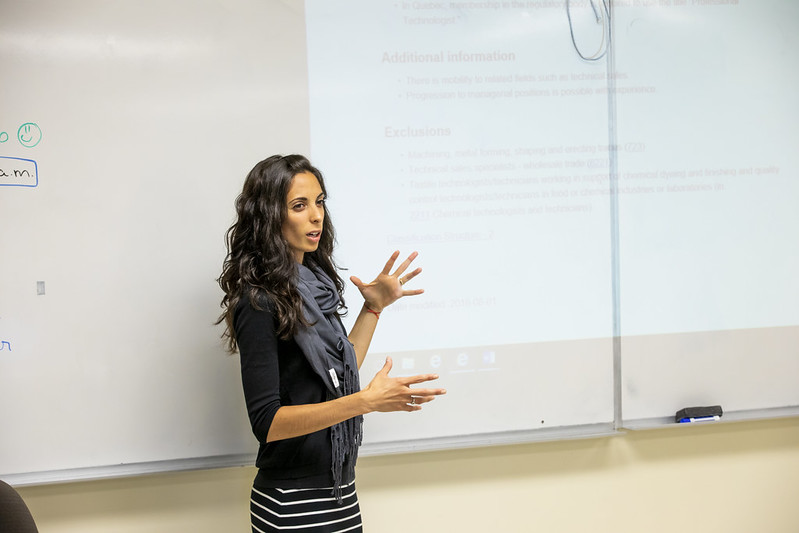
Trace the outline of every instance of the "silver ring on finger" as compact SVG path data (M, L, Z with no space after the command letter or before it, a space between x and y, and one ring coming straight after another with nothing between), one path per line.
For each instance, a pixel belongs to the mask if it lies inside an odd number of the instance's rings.
M416 405L416 397L412 396L411 399L411 405Z

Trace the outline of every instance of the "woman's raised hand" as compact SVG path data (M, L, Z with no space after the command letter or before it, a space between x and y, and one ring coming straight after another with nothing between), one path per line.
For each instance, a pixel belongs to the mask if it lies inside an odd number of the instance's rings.
M437 396L446 394L446 390L439 388L411 388L412 385L438 379L438 374L422 374L414 376L393 378L388 375L393 365L392 359L387 357L383 368L377 373L368 386L361 390L370 412L415 411L421 410L423 404L430 402Z
M371 283L365 283L355 276L351 276L350 279L360 291L368 308L376 312L380 312L387 306L404 296L418 295L424 293L423 289L405 290L403 285L421 273L422 269L418 268L405 275L405 272L419 253L414 252L391 273L392 268L399 255L399 251L395 251L388 260L380 274Z

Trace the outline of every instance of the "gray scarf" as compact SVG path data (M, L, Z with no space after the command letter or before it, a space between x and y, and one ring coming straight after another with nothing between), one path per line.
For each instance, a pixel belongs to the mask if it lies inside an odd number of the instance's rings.
M327 401L360 391L360 387L356 355L337 312L340 300L335 284L324 272L317 268L310 269L303 265L299 265L298 290L302 298L305 318L312 326L308 327L299 326L294 338L313 369L327 386ZM354 469L362 439L362 415L331 426L331 434L334 493L340 504L342 495L341 485L354 479ZM347 472L342 471L344 462L348 463Z

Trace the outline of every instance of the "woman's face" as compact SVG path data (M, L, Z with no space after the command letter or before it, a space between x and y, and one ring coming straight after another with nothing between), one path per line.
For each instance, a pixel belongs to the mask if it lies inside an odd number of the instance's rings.
M297 261L302 263L305 252L312 252L317 249L323 229L324 209L324 194L316 177L308 171L294 175L286 198L287 214L282 226L282 233L293 252Z

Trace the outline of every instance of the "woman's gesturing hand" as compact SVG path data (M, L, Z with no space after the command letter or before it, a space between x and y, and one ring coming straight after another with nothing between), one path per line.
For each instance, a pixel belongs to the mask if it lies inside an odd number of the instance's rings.
M387 357L384 367L378 372L366 388L361 391L367 404L369 411L389 412L394 411L414 411L421 410L423 404L430 402L437 396L446 394L446 390L439 388L422 389L409 387L413 385L437 379L437 374L423 374L409 377L393 378L388 375L393 365L392 359Z
M368 308L375 312L380 312L386 307L401 297L406 296L422 294L424 289L406 290L402 286L422 272L422 268L417 268L406 275L405 272L419 253L414 252L391 273L392 268L399 255L399 251L395 251L388 260L380 274L371 283L365 283L355 276L349 278L360 291Z

